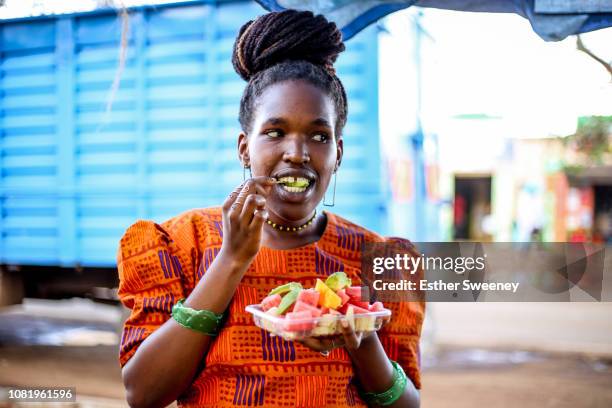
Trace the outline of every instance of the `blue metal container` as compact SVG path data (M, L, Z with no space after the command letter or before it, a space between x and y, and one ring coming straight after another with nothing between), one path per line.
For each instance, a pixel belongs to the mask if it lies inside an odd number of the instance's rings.
M240 25L265 11L254 3L196 1L187 3L131 9L127 61L109 114L105 110L118 64L122 23L114 11L107 11L5 21L0 24L1 99L0 255L2 264L114 267L118 242L125 229L138 219L151 219L160 222L191 208L219 205L227 194L242 180L242 169L236 155L239 99L245 84L233 70L231 63L232 45ZM349 120L344 132L345 156L339 172L335 212L377 231L386 225L380 173L378 111L377 30L372 26L347 43L347 51L340 57L336 67L349 95Z

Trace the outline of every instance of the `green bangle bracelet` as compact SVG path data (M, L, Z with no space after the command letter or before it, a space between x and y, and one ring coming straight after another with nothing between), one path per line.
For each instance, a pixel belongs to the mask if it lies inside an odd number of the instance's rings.
M224 314L219 314L206 310L196 310L183 305L185 299L181 299L172 307L172 316L176 322L185 327L205 334L211 336L216 336L218 333L223 322Z
M408 379L402 367L396 362L391 360L391 363L394 369L393 379L393 383L390 388L383 392L379 393L368 392L366 393L360 393L361 397L369 404L380 406L387 406L392 404L399 399L402 394L403 394L407 384Z

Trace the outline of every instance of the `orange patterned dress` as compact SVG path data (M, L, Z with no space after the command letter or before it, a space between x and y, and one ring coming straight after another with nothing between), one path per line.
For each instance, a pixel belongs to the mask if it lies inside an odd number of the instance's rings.
M180 407L230 407L239 406L272 407L366 407L351 381L354 375L352 363L345 349L334 349L327 358L298 343L271 336L254 325L252 317L244 310L246 305L258 303L274 287L292 281L299 281L306 287L313 287L317 278L324 279L333 272L344 271L357 285L360 281L360 250L362 242L385 242L384 238L329 212L325 212L328 222L320 241L294 249L278 250L262 247L239 285L230 305L228 319L209 349L204 368L177 402ZM128 228L121 240L118 254L119 296L124 305L133 311L125 323L118 358L122 367L132 357L144 339L171 317L171 308L179 300L188 296L207 270L220 250L223 236L221 208L217 207L188 211L161 224L140 220ZM393 312L392 320L378 334L389 358L398 362L416 386L420 388L420 363L419 342L425 304L416 302L385 303Z

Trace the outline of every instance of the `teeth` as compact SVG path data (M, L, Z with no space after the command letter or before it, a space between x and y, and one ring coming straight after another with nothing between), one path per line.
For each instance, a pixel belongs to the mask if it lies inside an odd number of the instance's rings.
M283 177L276 179L281 183L306 183L306 187L310 184L310 180L306 178L302 177L298 177L286 176L287 177Z
M303 192L306 190L306 187L301 187L303 188L297 187L289 187L284 185L280 186L286 191L294 193L298 193Z

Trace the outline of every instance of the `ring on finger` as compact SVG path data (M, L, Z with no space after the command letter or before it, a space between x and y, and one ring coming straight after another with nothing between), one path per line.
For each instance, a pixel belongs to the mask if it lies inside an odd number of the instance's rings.
M326 351L320 351L320 354L325 357L329 357L330 351L328 350L324 350Z

